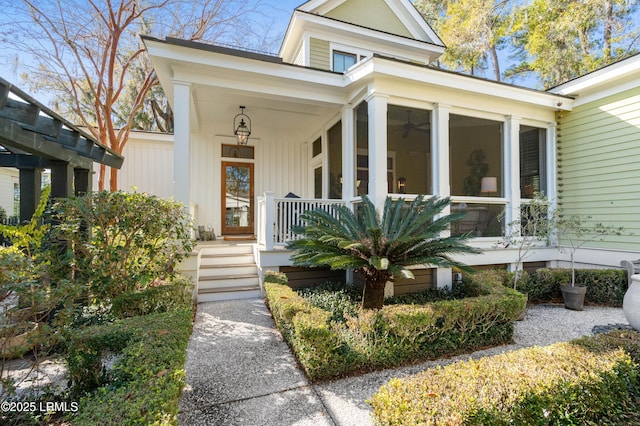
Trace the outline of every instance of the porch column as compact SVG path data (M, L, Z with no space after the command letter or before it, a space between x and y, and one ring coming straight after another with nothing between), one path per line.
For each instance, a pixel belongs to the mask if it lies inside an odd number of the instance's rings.
M520 146L519 142L520 124L520 118L513 116L506 116L505 119L503 135L503 149L504 153L503 170L503 186L504 196L507 200L507 204L505 214L505 233L520 233L520 229L515 226L509 227L509 224L519 219L521 202L520 185ZM507 269L511 271L517 270L518 265L514 264L510 264Z
M190 126L191 104L191 84L186 82L178 81L174 81L174 186L174 196L175 200L181 202L189 212L191 208L191 131Z
M350 202L356 195L356 185L357 179L355 167L356 138L355 137L355 114L354 109L350 104L342 107L341 113L342 131L342 199L345 201L348 208L354 211L354 205ZM347 284L353 284L354 274L352 269L345 270L345 280Z
M432 188L432 193L441 197L445 197L450 196L450 173L449 138L449 124L450 106L442 104L435 104L432 116L433 125L432 126L432 140L431 147L432 153L431 162L433 187ZM445 215L449 213L448 211L442 211Z
M546 187L543 189L549 201L549 209L551 212L555 211L560 207L557 192L558 184L557 144L558 142L556 137L558 130L556 122L551 122L547 124L545 143L545 152L546 156L545 161L545 165ZM557 233L553 232L551 236L551 244L557 244Z
M19 211L19 224L30 220L34 213L39 202L41 193L41 183L42 169L19 169L20 204Z
M451 195L450 186L450 166L449 143L449 126L450 106L443 104L435 104L432 116L432 137L431 148L432 154L431 158L432 180L433 184L432 193L440 197L447 197ZM452 288L452 268L436 268L433 277L437 288ZM451 211L450 207L446 207L442 212L442 216L450 215ZM445 231L441 237L446 237L450 236L450 231Z
M558 182L557 177L557 142L556 135L558 130L555 122L551 122L547 124L546 135L546 148L545 146L546 156L545 162L546 168L546 186L544 189L545 193L551 204L550 208L554 209L557 208L557 186Z
M388 193L387 172L387 108L388 96L377 93L372 93L366 100L368 104L368 170L369 178L368 195L378 210L382 209L386 197Z
M353 207L350 201L356 196L355 150L356 151L354 108L350 105L342 106L341 116L342 128L342 199L346 201L349 208Z

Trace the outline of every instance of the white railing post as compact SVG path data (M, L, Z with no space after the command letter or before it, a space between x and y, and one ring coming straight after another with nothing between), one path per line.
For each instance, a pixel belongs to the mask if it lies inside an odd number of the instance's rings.
M275 216L275 199L274 201L275 192L268 191L264 193L265 204L264 227L264 238L265 246L266 250L273 250L274 246L274 238Z
M256 226L257 242L260 246L265 244L265 201L264 196L257 196L257 213Z

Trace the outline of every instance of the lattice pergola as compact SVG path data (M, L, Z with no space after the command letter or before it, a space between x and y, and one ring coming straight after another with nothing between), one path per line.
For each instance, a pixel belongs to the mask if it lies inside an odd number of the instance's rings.
M51 169L51 197L56 198L82 194L92 190L92 170L94 162L119 169L125 159L113 150L97 141L93 136L71 123L4 79L0 78L0 167L11 167L19 169L20 189L20 221L28 220L34 212L40 196L41 173L43 169Z

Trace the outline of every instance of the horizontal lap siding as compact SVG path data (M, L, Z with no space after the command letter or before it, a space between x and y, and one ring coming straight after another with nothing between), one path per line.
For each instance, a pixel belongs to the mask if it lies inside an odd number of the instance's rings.
M640 87L574 108L572 112L565 112L558 129L558 206L567 213L592 216L592 223L602 223L618 227L623 226L626 236L606 236L605 241L588 243L588 246L629 250L640 250L640 240L637 236L640 231L637 218L640 217L640 174L638 170L640 162Z
M330 70L330 46L329 41L319 39L315 38L310 38L310 67L315 68L326 70Z
M345 282L345 271L333 271L327 268L313 268L291 267L286 267L282 266L279 271L287 275L289 286L293 288L297 288L321 284L328 282Z
M411 269L416 279L396 279L394 282L394 295L400 295L419 292L430 288L434 288L433 269ZM364 275L357 272L354 275L354 284L360 288L364 286Z

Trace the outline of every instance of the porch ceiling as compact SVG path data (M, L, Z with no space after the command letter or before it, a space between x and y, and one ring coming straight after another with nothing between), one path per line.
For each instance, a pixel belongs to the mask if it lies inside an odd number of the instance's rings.
M316 131L332 116L340 112L339 106L311 101L304 102L299 99L292 99L280 96L260 94L201 85L194 85L194 92L195 104L200 124L218 122L228 123L228 128L221 129L221 133L232 134L233 117L240 112L239 105L246 106L245 112L251 119L253 133L260 138L260 129L284 129L297 133L306 130L310 132Z

